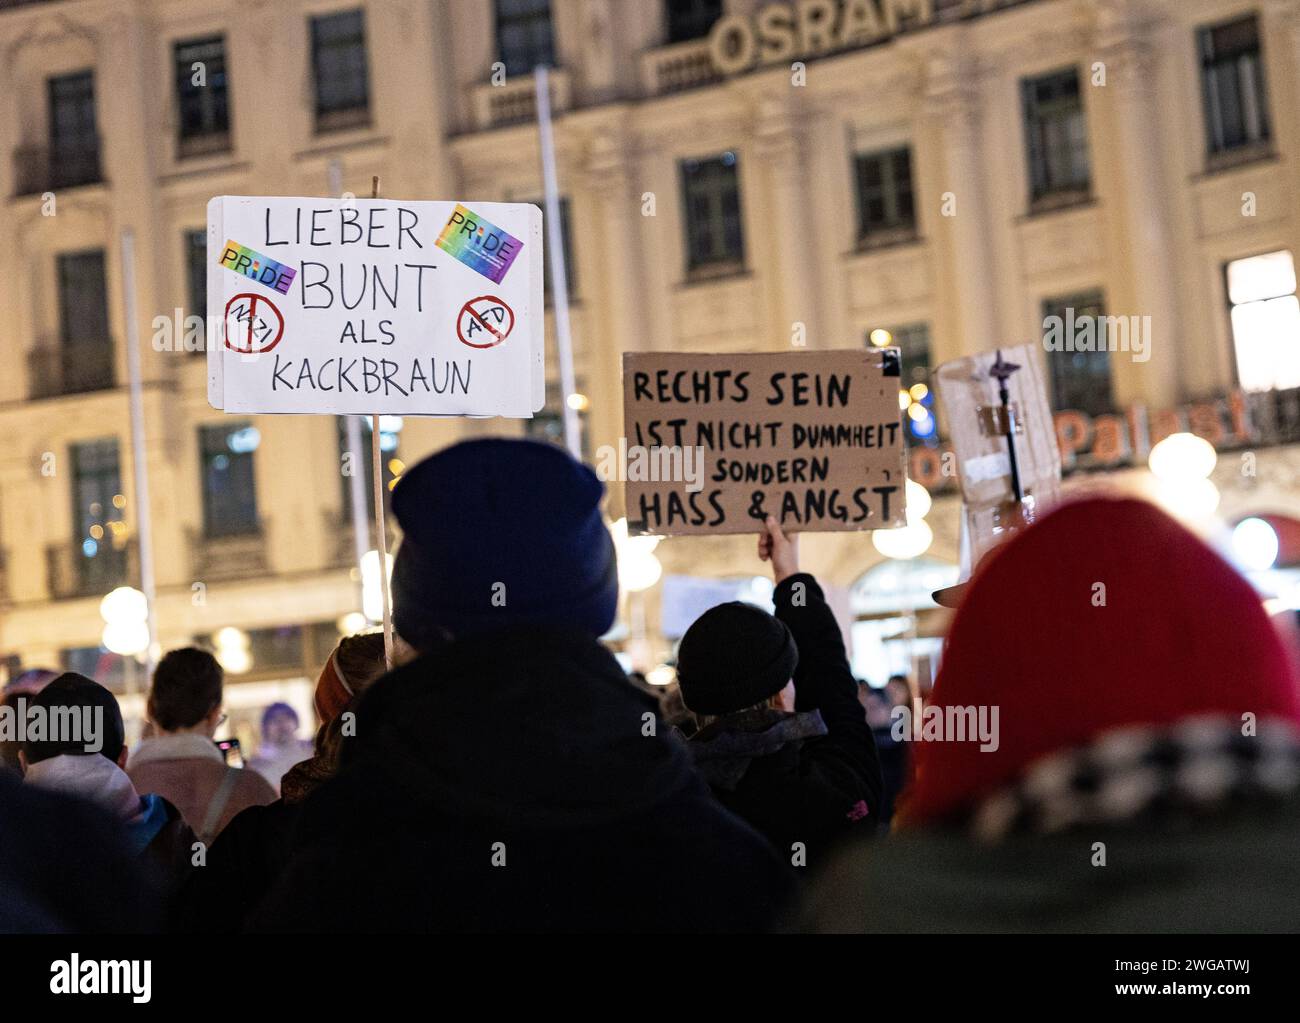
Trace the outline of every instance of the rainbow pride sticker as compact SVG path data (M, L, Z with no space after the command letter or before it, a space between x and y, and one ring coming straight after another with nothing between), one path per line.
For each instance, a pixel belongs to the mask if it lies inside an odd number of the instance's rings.
M218 262L222 266L268 287L282 294L287 294L296 274L296 270L237 243L229 239Z
M522 241L474 213L463 205L457 204L451 216L436 241L436 246L495 283L500 283L523 247Z

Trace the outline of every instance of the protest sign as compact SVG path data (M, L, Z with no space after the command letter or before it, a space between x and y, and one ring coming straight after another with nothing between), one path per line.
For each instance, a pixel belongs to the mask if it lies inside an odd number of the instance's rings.
M837 531L885 528L904 525L904 450L898 399L899 365L897 349L731 354L628 353L624 355L625 437L620 449L630 532L675 535L755 532L770 513L789 531Z
M963 579L984 554L1006 534L1054 503L1060 489L1061 461L1039 357L1032 344L1000 348L1002 360L1013 367L1007 378L1008 402L1014 447L1014 472L1021 494L1014 494L1012 450L1008 443L1008 415L1002 410L998 381L992 372L999 353L993 351L940 364L934 375L957 465L960 491L963 498L969 562L962 565Z
M209 403L232 413L298 413L529 417L544 404L544 324L541 213L532 203L222 196L209 201L207 261Z

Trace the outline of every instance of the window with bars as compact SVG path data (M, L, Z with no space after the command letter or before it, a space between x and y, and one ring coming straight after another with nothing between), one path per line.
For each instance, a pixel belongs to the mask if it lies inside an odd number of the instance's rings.
M206 229L194 229L186 232L184 237L185 255L185 263L187 270L187 295L188 307L187 314L205 318L207 305Z
M1051 384L1054 411L1075 410L1094 416L1112 412L1114 407L1109 347L1103 295L1097 290L1072 295L1046 299L1042 304L1043 328L1045 333L1053 325L1057 330L1072 323L1075 337L1063 334L1064 347L1074 347L1075 339L1090 332L1094 340L1089 342L1094 350L1050 350L1045 352Z
M254 454L260 442L260 434L250 422L238 422L199 427L200 463L202 478L204 525L205 536L211 539L252 534L260 532L254 471Z
M740 270L744 262L744 245L738 176L738 159L734 152L726 152L717 156L704 159L681 161L681 172L688 272Z
M229 148L230 126L229 87L224 37L217 37L177 42L174 47L174 60L180 151L182 156L205 152L218 152Z
M48 188L71 187L101 181L96 115L94 75L91 70L49 78L47 82L49 126L49 152L47 158Z
M1210 156L1263 145L1269 141L1270 131L1264 72L1257 18L1252 15L1223 24L1201 28L1198 32L1198 46L1201 65L1208 152Z
M550 4L549 0L495 0L496 33L499 59L505 66L507 76L528 75L539 65L553 66L555 62L554 44Z
M860 245L870 245L914 236L916 226L910 150L907 146L884 151L857 155L855 159L858 211L858 240Z
M80 588L84 592L102 589L105 593L126 581L127 567L127 532L123 519L126 502L123 492L117 438L105 438L71 445L69 450L72 473L72 514L74 551Z
M1081 96L1077 69L1071 68L1051 74L1022 80L1021 87L1030 184L1031 205L1052 205L1059 200L1086 196L1090 188L1090 165L1085 114Z
M369 124L369 92L364 15L360 9L313 17L310 23L315 92L315 111L317 132Z
M114 385L114 348L109 332L108 305L104 250L90 250L82 252L60 254L57 258L58 295L60 316L60 346L57 359L43 370L55 378L45 381L53 393L69 394L109 388Z
M570 222L570 200L566 197L560 197L559 202L563 256L565 262L566 278L570 302L578 296L578 272L573 256ZM547 246L546 257L543 261L544 279L544 300L547 305L552 303L551 282L551 273L552 261L549 246L549 237L543 220L543 237ZM533 202L542 212L545 219L545 204L541 201Z

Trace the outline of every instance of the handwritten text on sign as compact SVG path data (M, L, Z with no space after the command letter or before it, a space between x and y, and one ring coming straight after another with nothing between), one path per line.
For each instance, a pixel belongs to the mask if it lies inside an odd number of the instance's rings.
M209 400L215 407L238 413L318 413L531 416L544 402L541 212L532 204L224 196L209 202L207 278L209 301Z
M845 351L720 355L629 353L624 356L627 511L631 531L666 535L755 532L765 515L774 515L785 528L798 531L870 530L904 524L904 452L898 400L899 380L896 351ZM703 474L692 474L693 484L672 471L673 464L689 463L693 454L703 458Z

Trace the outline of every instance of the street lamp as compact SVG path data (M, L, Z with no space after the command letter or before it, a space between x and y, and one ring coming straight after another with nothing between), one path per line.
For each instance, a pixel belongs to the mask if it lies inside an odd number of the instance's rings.
M1153 447L1149 456L1149 468L1158 481L1156 495L1161 504L1170 512L1180 518L1193 522L1210 518L1218 507L1220 496L1217 488L1209 478L1217 463L1217 453L1209 442L1191 433L1181 432L1165 437Z

